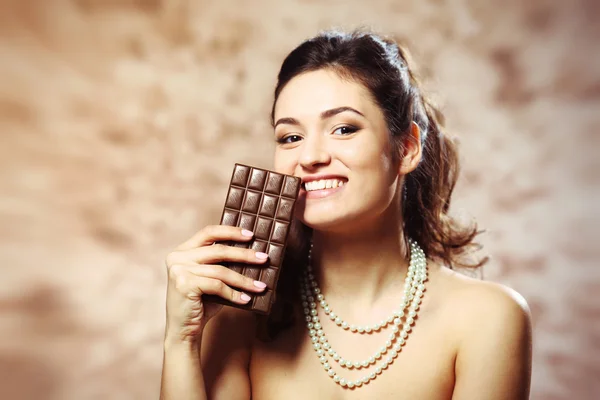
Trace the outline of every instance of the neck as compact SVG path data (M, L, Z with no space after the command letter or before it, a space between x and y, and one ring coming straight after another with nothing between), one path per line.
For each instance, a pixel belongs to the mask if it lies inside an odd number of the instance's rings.
M391 216L383 216L381 220L363 229L359 232L345 233L330 233L318 231L313 232L313 248L311 264L323 293L330 299L338 298L340 301L352 299L354 303L362 304L366 308L371 307L385 296L398 294L402 289L408 265L409 252L405 246L401 226L401 221Z

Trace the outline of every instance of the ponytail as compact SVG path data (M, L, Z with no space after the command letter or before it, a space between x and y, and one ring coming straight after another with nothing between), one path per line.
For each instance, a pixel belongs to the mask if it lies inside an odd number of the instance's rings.
M396 45L408 72L413 101L412 113L413 119L421 128L422 136L422 160L416 169L406 176L403 203L404 237L410 237L417 241L429 257L439 260L448 267L477 268L489 261L487 257L475 262L468 260L468 254L482 247L473 240L480 232L475 224L465 227L449 214L451 199L459 175L460 165L456 143L444 133L443 127L445 119L443 114L426 96L416 75L409 65L409 59L407 51Z

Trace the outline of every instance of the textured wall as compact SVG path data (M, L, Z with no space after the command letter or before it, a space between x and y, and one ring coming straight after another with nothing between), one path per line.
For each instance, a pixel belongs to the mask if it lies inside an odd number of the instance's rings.
M447 111L450 130L460 135L465 172L457 190L454 211L476 218L488 232L482 240L493 259L484 277L513 286L527 298L534 313L535 337L533 399L591 399L600 388L600 319L597 235L598 213L591 209L598 195L600 127L600 52L595 48L600 32L593 19L600 11L593 1L507 0L350 1L22 0L1 0L0 16L0 259L3 273L0 282L0 399L156 399L159 383L164 312L164 254L204 224L217 222L232 163L238 161L269 167L273 148L267 117L277 69L285 54L302 39L330 26L353 27L363 24L391 34L409 44L432 90Z

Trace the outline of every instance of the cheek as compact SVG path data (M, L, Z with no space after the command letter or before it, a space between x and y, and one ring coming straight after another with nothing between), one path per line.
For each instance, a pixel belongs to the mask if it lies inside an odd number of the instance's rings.
M277 172L286 174L290 175L294 175L295 166L296 162L295 157L290 150L287 151L279 149L276 149L274 155L274 170Z

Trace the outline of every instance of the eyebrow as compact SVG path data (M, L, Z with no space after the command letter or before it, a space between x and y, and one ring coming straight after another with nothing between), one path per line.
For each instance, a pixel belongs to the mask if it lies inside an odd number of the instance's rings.
M330 118L338 114L349 111L359 115L365 118L364 114L355 109L351 107L346 106L342 106L324 111L319 115L322 120ZM279 124L300 125L300 123L297 119L289 117L284 117L286 118L281 118L277 120L277 121L273 126L275 129Z

